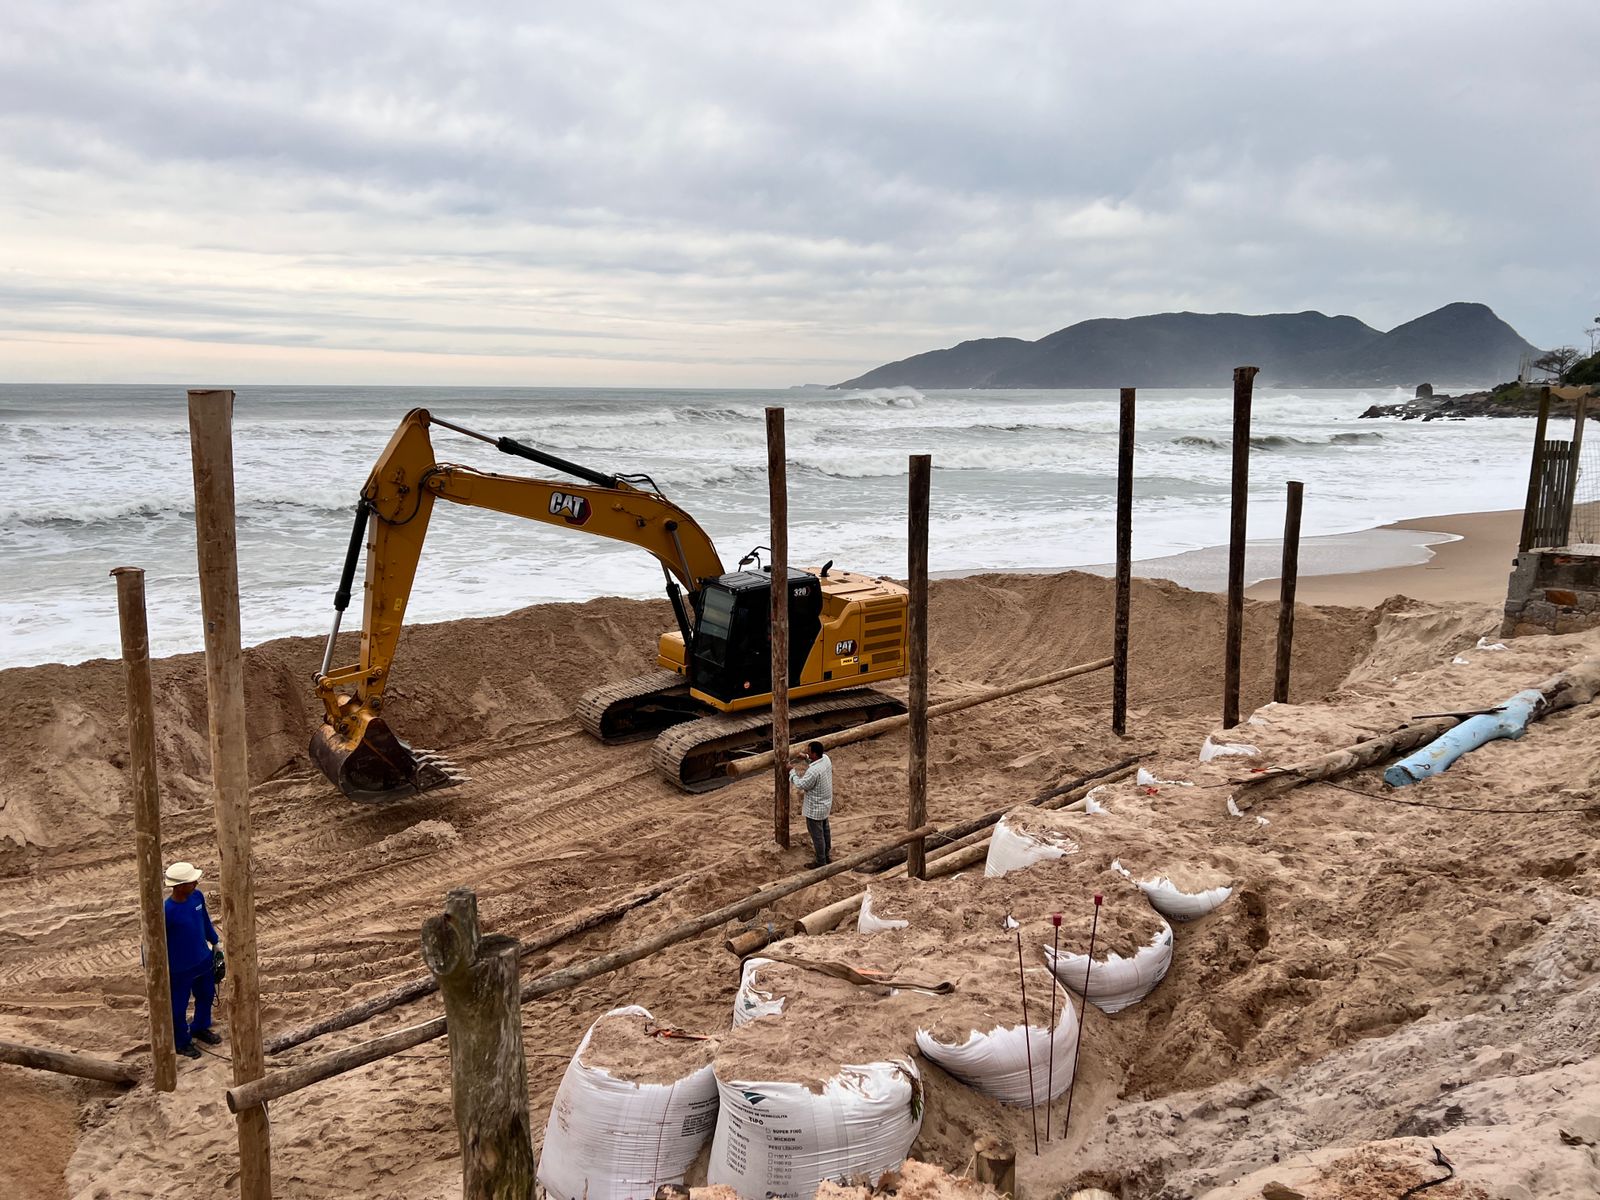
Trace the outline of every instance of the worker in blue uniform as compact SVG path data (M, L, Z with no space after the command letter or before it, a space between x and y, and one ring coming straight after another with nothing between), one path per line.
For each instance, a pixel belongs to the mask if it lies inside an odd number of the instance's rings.
M211 1045L221 1044L222 1038L212 1028L212 1011L216 982L215 953L221 941L197 885L204 872L189 862L176 862L166 869L164 883L173 889L164 906L175 1039L178 1053L197 1060L202 1055L195 1041ZM196 1004L192 1021L188 1013L191 996Z

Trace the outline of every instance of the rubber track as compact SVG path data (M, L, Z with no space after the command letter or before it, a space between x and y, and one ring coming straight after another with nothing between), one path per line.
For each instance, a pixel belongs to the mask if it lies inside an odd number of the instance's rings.
M717 714L676 725L662 732L652 745L651 760L659 774L687 792L707 792L734 782L720 773L720 767L741 751L765 750L770 742L772 719L770 708L743 713ZM792 704L790 711L791 730L802 736L816 736L905 711L904 705L892 697L865 687ZM704 761L708 754L715 757L711 764Z
M582 728L597 739L610 742L630 739L608 739L603 732L605 715L614 707L623 702L661 694L687 686L686 680L675 671L660 670L648 674L606 685L593 689L581 697L574 713Z

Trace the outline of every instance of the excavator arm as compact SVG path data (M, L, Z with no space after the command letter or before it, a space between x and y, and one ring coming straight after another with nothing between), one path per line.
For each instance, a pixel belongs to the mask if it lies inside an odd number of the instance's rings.
M694 595L703 579L721 576L724 569L711 539L692 517L660 495L644 476L624 478L595 472L507 438L493 438L432 417L424 408L409 412L385 448L363 488L341 584L335 600L336 617L315 686L327 714L310 747L315 760L344 793L358 799L389 798L454 783L448 771L399 740L381 719L383 700L434 504L439 500L492 510L639 546L660 560L681 630L689 641L688 615L678 585ZM499 449L579 476L585 483L556 482L487 472L436 461L428 428L436 424L487 441ZM335 640L349 595L364 528L367 555L364 618L358 663L331 667Z

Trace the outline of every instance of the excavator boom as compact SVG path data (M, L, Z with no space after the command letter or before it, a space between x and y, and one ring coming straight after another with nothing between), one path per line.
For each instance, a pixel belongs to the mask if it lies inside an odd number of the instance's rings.
M362 491L340 588L335 600L336 614L316 688L325 710L325 721L312 740L311 753L326 775L353 799L381 799L425 791L459 782L449 767L397 738L382 718L383 700L435 500L439 499L500 512L638 545L660 560L683 637L690 637L689 616L679 586L693 598L705 579L723 575L722 563L709 537L691 517L658 493L648 478L604 475L506 438L492 438L434 418L425 409L414 409L402 421L374 467ZM428 431L434 423L494 444L499 450L577 475L586 482L572 483L490 473L437 461ZM366 554L365 602L359 661L333 667L334 646L365 532Z

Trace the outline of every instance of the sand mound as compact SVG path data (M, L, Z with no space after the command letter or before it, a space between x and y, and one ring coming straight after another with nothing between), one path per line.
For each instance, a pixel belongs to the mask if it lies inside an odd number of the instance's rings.
M716 1039L699 1035L682 1035L661 1025L651 1017L635 1013L612 1013L600 1019L593 1027L583 1061L587 1066L604 1070L617 1078L641 1084L671 1084L683 1079L713 1061L718 1045Z
M1015 803L1139 750L1158 777L1193 779L1195 788L1108 788L1118 845L1086 841L1078 867L981 883L977 871L947 884L926 918L939 946L904 941L921 974L958 982L948 1013L973 999L1009 1022L1016 977L1001 975L1006 907L1024 923L1025 947L1050 941L1049 912L1064 911L1063 948L1086 941L1091 892L1103 890L1102 945L1138 940L1111 918L1153 919L1141 897L1119 893L1106 868L1115 853L1132 869L1226 870L1238 890L1217 912L1178 929L1170 975L1143 1003L1111 1017L1090 1009L1071 1137L1019 1158L1024 1192L1100 1183L1122 1196L1197 1195L1290 1156L1426 1131L1480 1176L1489 1153L1515 1158L1485 1127L1534 1139L1566 1191L1584 1151L1544 1136L1596 1093L1584 1067L1596 1053L1595 959L1575 914L1597 902L1592 817L1525 819L1401 808L1325 787L1271 802L1263 825L1224 816L1220 787L1239 762L1194 763L1220 707L1222 600L1159 583L1135 585L1130 739L1106 730L1109 675L1090 676L936 720L930 751L929 817L942 824ZM807 853L770 847L771 795L760 778L705 797L681 795L653 775L647 745L597 747L573 723L570 704L585 687L649 669L666 605L608 599L407 631L386 715L408 741L452 754L474 782L387 807L351 806L309 769L304 748L317 719L306 678L320 659L320 638L282 640L249 651L248 691L264 1023L273 1033L421 974L416 931L452 885L475 886L488 928L525 937L657 879L699 870L678 892L551 949L540 971L617 948L791 873ZM143 1041L118 662L0 671L0 755L0 1035L115 1057L136 1054ZM1507 652L1477 653L1471 623L1458 614L1301 610L1293 705L1267 710L1248 733L1269 765L1423 711L1496 702L1600 640L1527 638ZM459 1185L443 1043L333 1079L273 1105L275 1169L287 1195L441 1196ZM1069 574L940 580L932 588L932 698L951 698L1104 654L1110 639L1111 581ZM67 1174L68 1194L223 1193L232 1175L232 1127L216 1098L226 1063L185 1063L179 1093L88 1097ZM637 1002L698 1033L726 1029L738 975L710 936L527 1009L530 1097L540 1130L572 1045L610 1007ZM1465 805L1564 803L1597 784L1595 716L1574 711L1474 755L1428 786L1428 797ZM937 998L807 991L772 1038L740 1030L717 1050L744 1070L810 1070L885 1053L885 1021L901 1036ZM191 655L155 663L168 854L215 867L200 659ZM887 738L839 750L834 838L840 852L873 844L905 817L905 743ZM959 1173L981 1132L1029 1142L1025 1116L921 1062L927 1109L917 1153ZM1269 695L1276 607L1250 604L1246 616L1245 705ZM286 1056L288 1062L437 1014L431 999ZM846 877L780 902L773 918L794 918L860 886ZM1471 1139L1443 1113L1453 1103L1477 1123ZM878 935L859 950L886 958L894 935ZM1050 989L1029 990L1045 1017Z

